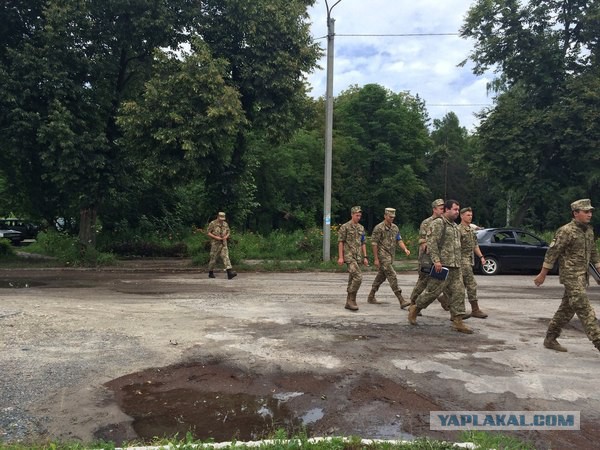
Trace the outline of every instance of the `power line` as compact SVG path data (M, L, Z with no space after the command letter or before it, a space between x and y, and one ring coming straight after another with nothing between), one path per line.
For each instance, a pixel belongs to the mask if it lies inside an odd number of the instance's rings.
M395 34L336 34L336 36L343 37L416 37L439 36L460 36L460 33L399 33ZM326 35L314 39L317 40L323 39L328 36Z
M492 106L492 104L491 103L488 103L484 104L427 104L428 108L430 106L434 106L443 107L450 106L454 107L459 106L467 107L482 106Z

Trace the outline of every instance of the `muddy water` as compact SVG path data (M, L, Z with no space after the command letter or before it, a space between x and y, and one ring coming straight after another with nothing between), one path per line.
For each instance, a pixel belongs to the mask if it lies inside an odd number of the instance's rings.
M251 395L242 393L206 392L190 389L175 389L164 391L157 384L146 383L130 385L124 388L125 392L121 406L126 413L134 418L132 426L138 436L145 439L155 436L172 436L176 434L183 437L188 432L192 433L196 439L206 440L212 438L218 441L226 441L234 437L241 440L252 440L264 438L280 428L290 432L300 430L301 420L295 417L283 402L270 396Z
M305 432L309 436L336 434L351 434L362 433L371 437L413 439L412 432L421 430L426 424L421 419L434 406L421 397L388 380L341 373L327 375L308 373L287 373L251 374L218 362L204 364L191 364L153 369L128 375L107 383L120 410L132 418L131 422L115 424L96 431L95 438L115 441L117 445L132 438L148 441L155 437L171 437L177 434L181 438L190 432L195 439L220 441L239 440L253 440L270 437L278 430L284 430L289 437Z

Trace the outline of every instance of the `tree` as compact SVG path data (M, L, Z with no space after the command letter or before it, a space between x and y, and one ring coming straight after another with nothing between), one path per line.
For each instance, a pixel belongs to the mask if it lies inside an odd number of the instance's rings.
M121 135L115 119L122 101L134 97L150 74L152 52L158 47L175 47L187 37L186 30L192 7L187 0L114 0L103 2L72 2L63 0L4 1L1 15L10 19L9 29L19 32L19 40L4 36L8 49L2 53L1 89L0 138L4 144L0 161L6 165L8 181L21 195L28 208L51 221L59 217L71 218L78 210L80 219L79 238L84 245L94 245L95 224L98 207L126 175L126 157L115 144Z
M375 216L380 217L384 207L396 206L398 220L402 223L411 223L415 220L410 212L411 206L419 202L429 192L423 178L426 169L425 156L431 149L431 142L426 125L427 118L422 100L405 93L396 94L376 84L368 84L361 88L355 86L341 93L336 100L334 112L334 153L339 153L341 164L338 177L334 179L334 190L336 199L343 207L339 217L346 217L349 206L356 204L362 205L369 230L375 225Z
M475 49L470 56L475 63L474 72L480 74L493 67L499 76L490 87L498 93L495 109L483 114L478 133L481 154L478 159L478 168L490 178L498 180L516 208L513 223L517 225L525 223L528 215L545 224L549 200L561 209L569 202L564 197L557 201L557 192L567 192L571 195L586 196L598 187L597 172L581 171L582 167L597 167L598 143L590 141L586 136L597 136L600 125L597 119L598 97L584 86L597 86L600 6L597 2L574 0L563 2L547 0L534 0L523 4L515 0L479 0L469 11L461 32L462 36L475 39Z
M135 171L156 189L173 189L191 180L200 185L205 185L207 178L222 171L230 162L239 127L245 123L237 91L224 81L227 75L225 61L213 59L207 46L201 39L193 38L190 51L176 53L156 50L152 77L144 86L143 94L134 100L124 102L117 123L123 132L123 137L119 142L121 148L131 155L135 164L131 169ZM209 205L198 205L203 208Z
M238 222L243 222L249 212L257 206L255 201L256 183L254 178L261 163L256 148L265 144L275 146L290 138L306 119L310 106L306 97L306 74L314 69L321 52L318 46L312 41L306 8L313 4L315 0L202 0L201 11L195 30L209 46L214 57L227 60L230 75L226 81L238 91L247 123L247 127L239 127L237 138L230 162L221 171L211 173L208 178L209 197L215 205L232 211L231 216Z

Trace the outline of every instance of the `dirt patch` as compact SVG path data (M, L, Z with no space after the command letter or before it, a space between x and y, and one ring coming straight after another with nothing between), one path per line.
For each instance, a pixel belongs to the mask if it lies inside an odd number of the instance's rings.
M340 435L363 435L394 439L428 435L439 438L456 439L456 433L438 433L429 431L429 411L441 408L422 396L391 380L375 375L344 373L320 375L308 372L290 373L251 374L215 361L148 370L121 377L106 384L121 410L131 417L131 421L111 425L95 432L95 437L120 442L134 437L148 440L156 436L184 435L190 431L196 439L221 441L236 440L254 440L269 437L278 429L284 429L290 436L306 431L309 436Z

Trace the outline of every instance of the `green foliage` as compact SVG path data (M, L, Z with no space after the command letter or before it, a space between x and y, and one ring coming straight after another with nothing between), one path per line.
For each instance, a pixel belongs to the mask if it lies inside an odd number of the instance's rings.
M535 450L535 445L533 444L511 436L503 434L478 431L467 431L461 433L460 439L466 442L471 442L475 444L477 448L486 449L521 450Z
M425 156L432 146L426 125L427 117L423 102L418 98L405 93L396 94L376 84L370 84L361 88L354 87L340 94L336 101L334 113L335 133L344 139L334 139L334 152L340 156L337 165L338 178L334 179L333 191L337 193L336 204L344 206L335 213L342 223L349 215L348 210L351 205L362 205L366 229L371 231L381 216L385 207L396 207L399 223L417 222L411 213L414 204L419 202L429 191L422 178L426 171Z
M11 241L7 239L1 238L0 239L0 257L2 257L14 255L14 250L11 244Z
M489 197L495 206L502 202L513 209L511 224L533 226L537 228L553 228L560 225L560 211L568 211L568 204L576 198L589 197L600 188L599 157L600 115L598 31L599 9L597 2L578 0L567 2L544 0L530 2L478 0L470 9L461 31L462 36L475 39L474 50L470 56L475 64L474 73L481 74L493 67L499 77L489 86L498 94L495 108L483 113L477 140L480 152L475 161L475 170L486 178L491 186Z
M115 263L115 258L113 254L101 252L92 247L83 246L75 236L50 230L45 232L40 232L35 242L24 249L28 252L37 253L53 257L57 259L61 264L72 267L83 266L111 265Z

